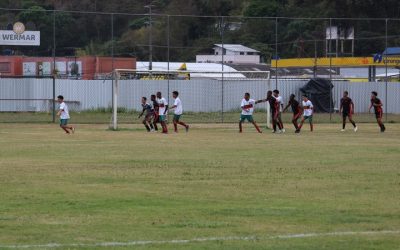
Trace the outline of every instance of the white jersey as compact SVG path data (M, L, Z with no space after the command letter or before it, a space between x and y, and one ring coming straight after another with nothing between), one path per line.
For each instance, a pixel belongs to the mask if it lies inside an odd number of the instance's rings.
M282 96L277 96L279 97L275 97L276 101L279 102L279 112L283 112L283 106L282 108L283 104L283 100Z
M159 115L165 115L166 113L165 114L166 109L166 105L168 105L168 104L165 98L161 97L163 98L158 99L157 97L157 102L159 106Z
M174 106L176 106L176 108L174 110L174 114L177 115L182 115L183 111L182 103L179 97L177 97L174 102Z
M302 101L303 111L304 109L303 114L305 116L309 116L313 115L313 105L311 101L309 100L307 101Z
M241 114L244 115L252 115L254 111L255 101L256 100L250 99L248 101L244 99L242 99L241 104L242 111Z
M65 103L66 102L62 102L59 107L60 112L61 110L60 119L70 119L68 107Z

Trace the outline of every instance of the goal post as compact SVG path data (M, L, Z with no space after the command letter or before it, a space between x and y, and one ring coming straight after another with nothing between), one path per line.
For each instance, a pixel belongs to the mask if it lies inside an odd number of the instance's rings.
M211 71L153 70L115 69L112 74L112 113L110 125L110 129L117 130L120 124L132 121L132 117L125 116L140 111L139 98L143 96L149 97L149 95L161 90L168 101L169 92L173 90L177 90L182 93L180 96L184 103L185 117L189 117L188 113L197 118L194 122L207 123L213 123L224 122L228 123L237 122L236 115L240 108L240 101L245 92L250 92L255 99L261 98L265 98L266 91L271 88L270 77L270 71ZM270 112L268 103L258 105L258 109L266 110L267 117L262 116L262 122L267 123L267 127L270 128ZM228 112L229 116L225 116ZM220 115L221 119L217 119Z

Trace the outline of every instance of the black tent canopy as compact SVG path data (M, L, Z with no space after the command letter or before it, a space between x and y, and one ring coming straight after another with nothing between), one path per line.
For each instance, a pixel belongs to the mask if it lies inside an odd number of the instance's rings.
M330 80L326 79L311 79L307 84L300 88L300 90L303 94L307 95L312 102L314 106L314 111L322 113L330 113L334 110L332 94L333 85Z

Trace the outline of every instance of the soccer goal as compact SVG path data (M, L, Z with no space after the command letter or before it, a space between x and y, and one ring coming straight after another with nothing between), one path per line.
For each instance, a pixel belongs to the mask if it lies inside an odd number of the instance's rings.
M194 123L216 123L220 122L229 123L237 122L240 109L240 102L246 92L251 93L253 99L258 99L265 98L266 91L271 89L270 76L270 71L188 71L154 70L150 71L146 70L116 69L113 73L113 84L112 115L110 125L110 129L117 130L120 124L131 121L125 117L141 111L140 100L142 96L147 97L150 103L150 95L159 91L162 92L170 104L174 104L171 96L170 98L170 92L176 90L180 92L180 96L184 104L185 117ZM259 117L263 114L260 122L265 123L270 127L270 117L268 104L264 103L256 106Z

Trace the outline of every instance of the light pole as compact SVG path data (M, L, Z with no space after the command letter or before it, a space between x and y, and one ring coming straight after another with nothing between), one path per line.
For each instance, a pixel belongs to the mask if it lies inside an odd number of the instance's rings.
M154 4L153 6L151 1L150 4L143 7L149 9L149 64L148 68L150 72L152 69L152 59L153 55L152 38L152 7L154 7Z

